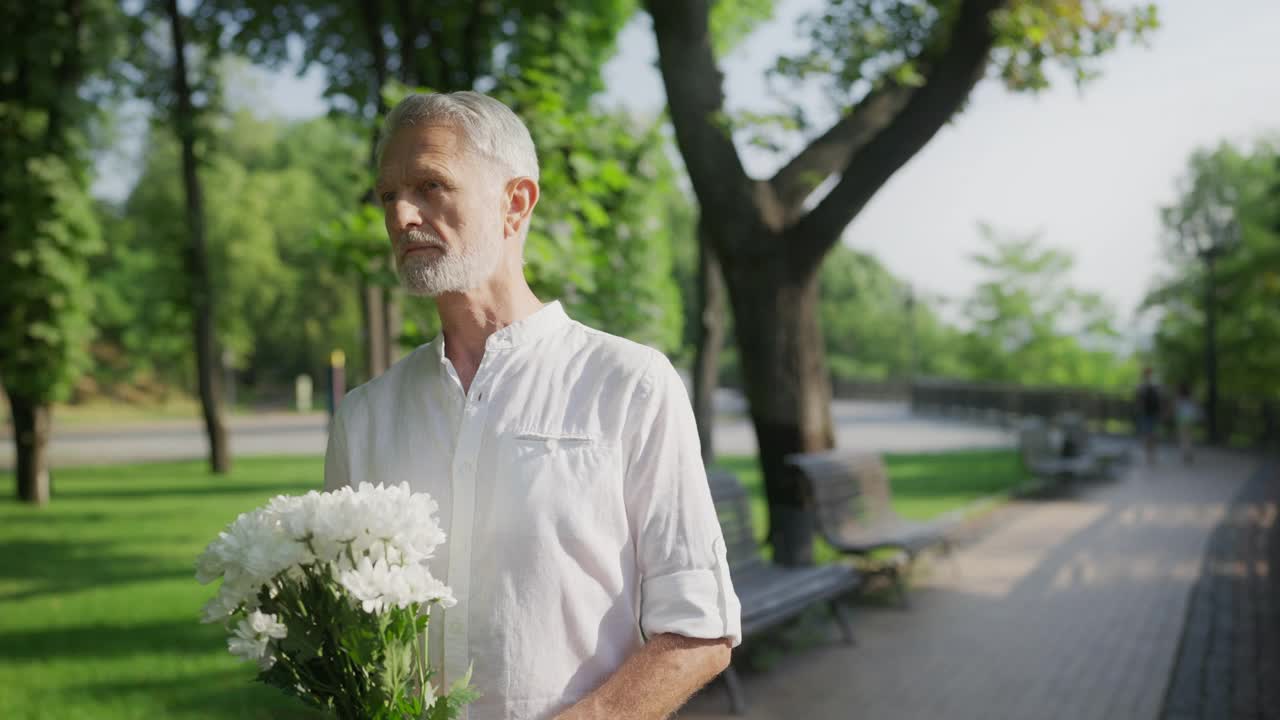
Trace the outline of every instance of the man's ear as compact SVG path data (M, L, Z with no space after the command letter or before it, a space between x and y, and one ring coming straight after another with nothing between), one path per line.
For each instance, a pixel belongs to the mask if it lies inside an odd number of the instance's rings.
M531 216L540 196L540 189L536 181L528 177L518 177L508 182L506 190L506 212L504 218L504 238L520 237L527 228Z

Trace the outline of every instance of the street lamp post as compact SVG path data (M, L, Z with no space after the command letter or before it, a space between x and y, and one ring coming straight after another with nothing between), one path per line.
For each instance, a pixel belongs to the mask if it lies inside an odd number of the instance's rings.
M1205 324L1205 366L1207 386L1206 411L1206 430L1210 444L1217 444L1220 440L1218 424L1218 378L1216 344L1216 266L1218 259L1233 249L1239 242L1239 226L1235 219L1233 206L1223 199L1215 198L1206 203L1196 212L1179 223L1178 231L1184 250L1197 256L1205 265L1204 300Z
M907 318L908 350L908 360L907 377L909 387L914 385L917 372L916 308L917 301L914 289L911 285L906 285L904 295L904 307Z

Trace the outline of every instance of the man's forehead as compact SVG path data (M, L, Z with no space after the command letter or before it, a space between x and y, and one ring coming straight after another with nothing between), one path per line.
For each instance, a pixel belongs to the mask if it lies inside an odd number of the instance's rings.
M461 137L456 128L446 124L428 124L407 126L396 130L388 140L384 150L380 170L383 171L404 165L411 166L421 164L425 162L447 160L460 155L461 145Z

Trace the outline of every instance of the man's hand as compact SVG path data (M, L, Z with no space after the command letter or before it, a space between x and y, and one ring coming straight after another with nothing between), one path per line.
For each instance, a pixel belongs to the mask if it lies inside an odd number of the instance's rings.
M660 720L673 714L697 690L712 680L729 665L731 654L730 639L705 640L670 634L660 634L652 638L636 652L603 684L589 695L557 716L556 720Z

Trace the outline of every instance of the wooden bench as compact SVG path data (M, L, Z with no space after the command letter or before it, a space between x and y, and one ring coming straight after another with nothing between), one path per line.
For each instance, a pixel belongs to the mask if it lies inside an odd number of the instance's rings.
M808 496L821 534L828 544L841 553L856 556L863 571L888 577L893 582L903 607L909 605L906 578L917 556L929 547L938 547L948 553L951 549L950 534L962 520L958 514L949 514L930 522L915 522L904 519L893 509L891 491L886 468L878 454L835 450L830 452L790 455L786 461L798 470L807 483ZM875 556L885 550L897 550L896 554L886 559Z
M836 621L846 642L853 643L852 630L838 599L857 589L862 581L856 569L841 565L802 567L783 567L770 562L763 557L756 537L748 493L734 475L726 471L709 470L708 478L724 538L734 588L741 603L742 632L745 638L756 635L797 616L815 604L825 603ZM746 706L741 684L733 664L722 673L729 693L732 713L743 714Z
M1085 454L1065 456L1052 444L1047 426L1038 418L1030 418L1023 421L1018 432L1020 454L1025 468L1032 474L1039 478L1056 482L1098 477L1102 475L1104 468L1096 456Z

